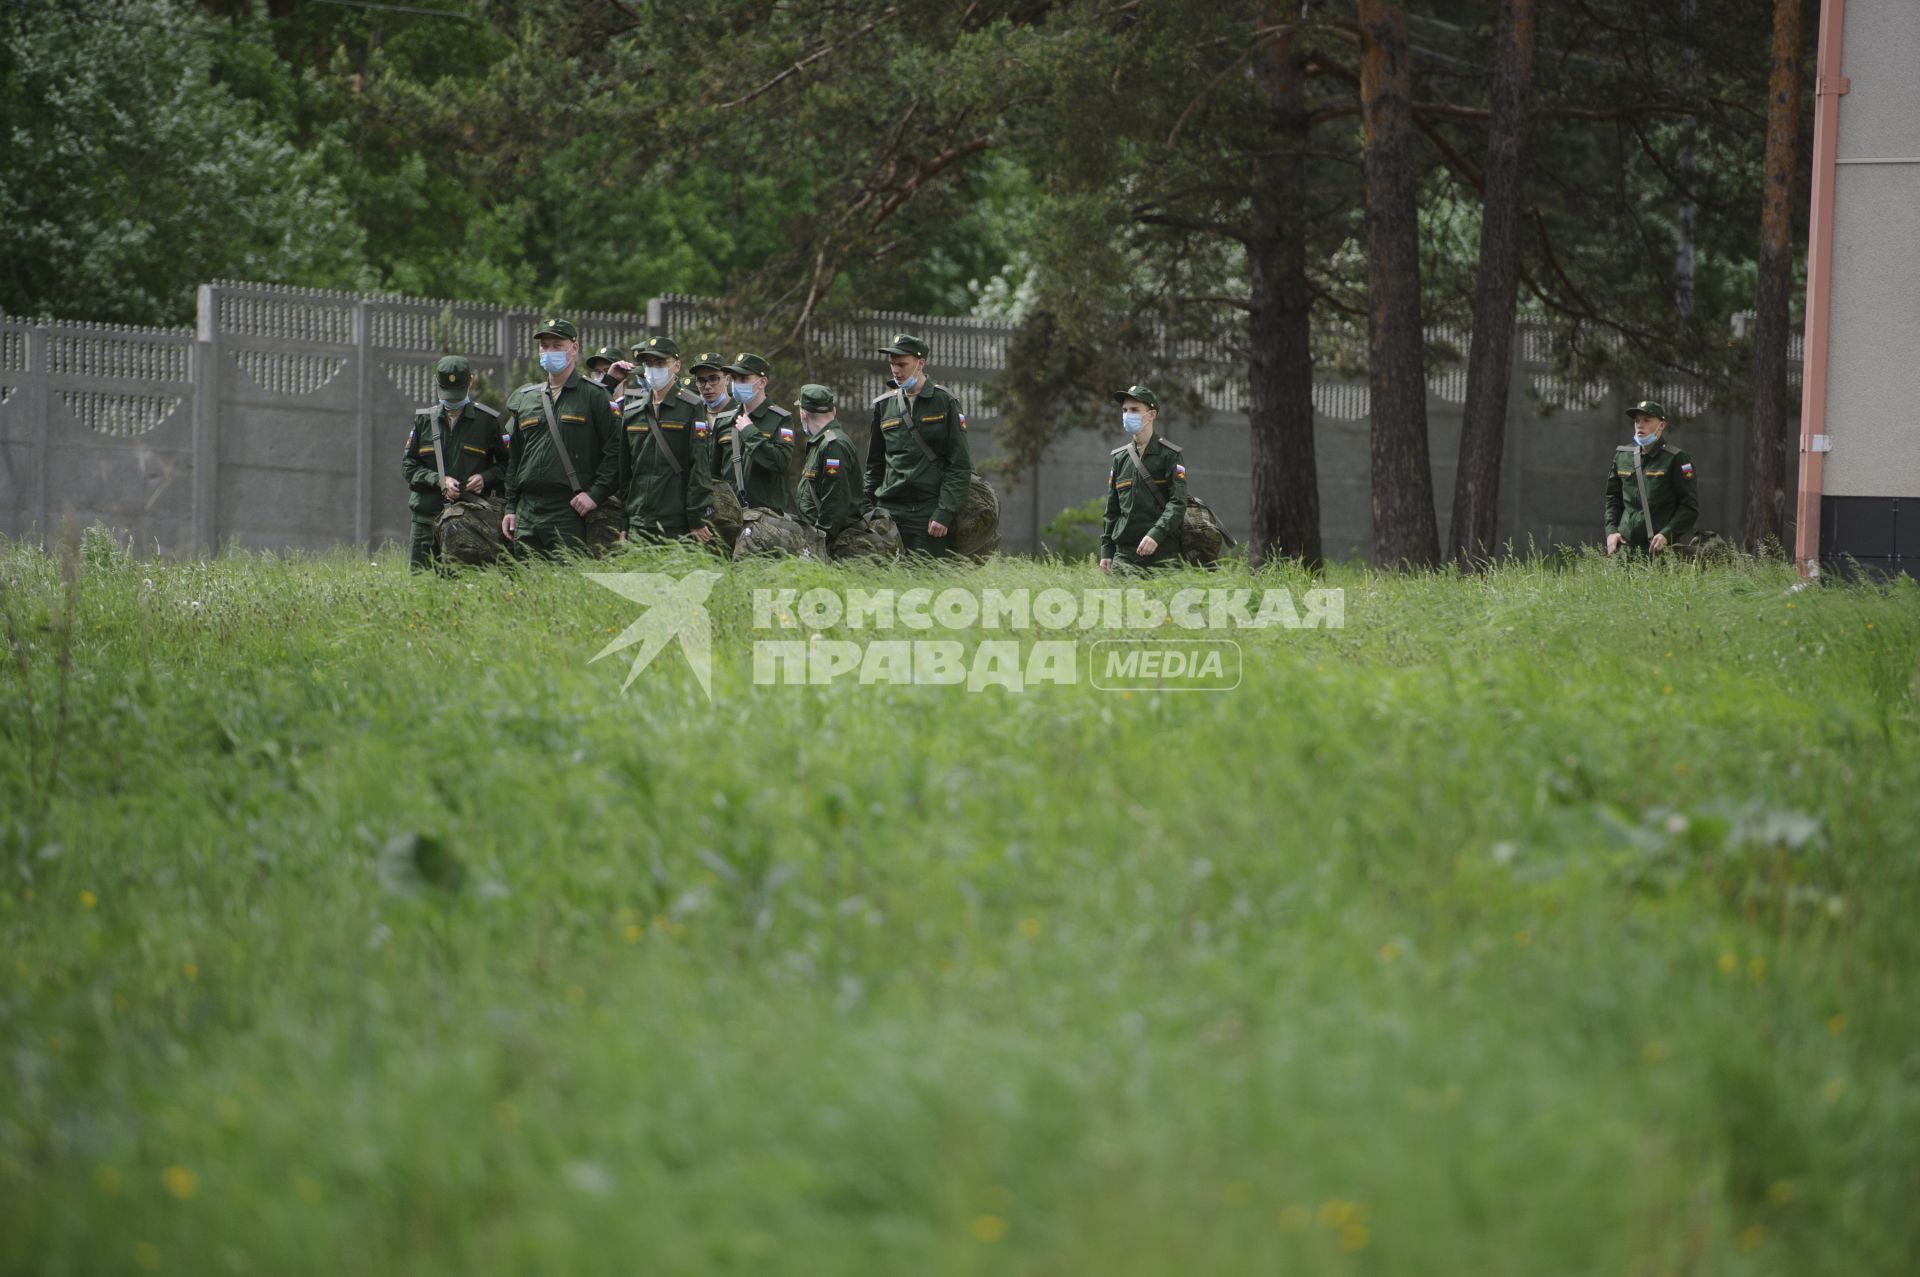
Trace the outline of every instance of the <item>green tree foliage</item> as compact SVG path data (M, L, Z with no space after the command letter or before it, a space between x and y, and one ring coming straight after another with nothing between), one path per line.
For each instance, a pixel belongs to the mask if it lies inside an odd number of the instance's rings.
M1358 29L1353 0L877 0L691 0L670 12L632 0L432 0L375 8L301 0L43 0L0 16L0 91L9 145L0 157L0 304L13 311L128 320L185 319L195 284L214 275L584 309L632 310L669 291L717 298L709 328L821 376L834 372L821 337L853 309L962 313L990 306L1021 321L1002 395L1017 452L1098 419L1103 388L1151 373L1177 404L1231 380L1250 385L1256 499L1255 551L1317 557L1311 405L1297 392L1319 370L1365 375L1367 294ZM1753 304L1769 37L1745 0L1568 0L1541 8L1519 251L1518 314L1558 326L1564 374L1650 386L1694 374L1731 400L1750 358L1730 321ZM1420 314L1465 328L1475 292L1495 13L1483 0L1409 3Z
M344 286L363 283L363 230L355 220L350 192L328 174L323 156L297 146L259 105L215 78L217 31L198 11L167 0L126 0L109 6L52 0L8 8L0 18L0 117L5 119L5 145L0 146L0 306L11 312L125 322L182 322L191 312L194 285L213 277L238 277L309 285Z

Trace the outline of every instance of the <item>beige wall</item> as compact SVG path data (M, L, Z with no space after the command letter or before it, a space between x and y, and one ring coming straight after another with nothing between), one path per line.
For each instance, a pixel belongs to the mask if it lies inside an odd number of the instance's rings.
M1833 448L1825 463L1824 492L1834 496L1920 497L1920 0L1847 0L1842 68L1852 87L1839 101L1827 427Z

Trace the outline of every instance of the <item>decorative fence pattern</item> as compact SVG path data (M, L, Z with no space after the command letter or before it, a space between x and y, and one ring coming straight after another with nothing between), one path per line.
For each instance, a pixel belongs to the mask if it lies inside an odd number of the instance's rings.
M282 550L401 541L408 521L398 459L413 407L431 400L431 368L442 352L459 351L496 387L527 374L541 312L438 300L367 296L224 282L200 288L198 329L147 329L0 318L0 535L38 536L68 520L104 523L130 533L139 553L210 554L225 546ZM1502 535L1524 545L1595 539L1607 453L1623 436L1623 405L1646 394L1666 402L1703 478L1703 527L1736 527L1744 430L1707 412L1698 388L1683 382L1648 389L1566 384L1554 375L1546 333L1523 329L1517 351L1502 479ZM874 350L900 330L924 334L934 348L934 374L966 404L976 459L994 461L1006 424L987 407L986 387L1005 365L1011 329L986 321L873 312L826 326L815 334L850 372L838 387L850 431L864 447L866 401L883 390L884 366ZM1314 384L1324 534L1330 556L1364 556L1370 537L1366 383L1329 377ZM1010 550L1039 549L1045 526L1059 511L1102 495L1111 432L1087 428L1055 443L1037 465L995 476L1003 497L1003 545ZM1192 483L1243 537L1248 523L1246 388L1228 373L1200 389L1208 419L1165 423L1186 451ZM672 295L651 301L645 314L575 313L585 349L714 331L700 299ZM1445 527L1466 380L1463 367L1435 367L1427 381L1437 504ZM1435 329L1432 339L1465 350L1466 333Z

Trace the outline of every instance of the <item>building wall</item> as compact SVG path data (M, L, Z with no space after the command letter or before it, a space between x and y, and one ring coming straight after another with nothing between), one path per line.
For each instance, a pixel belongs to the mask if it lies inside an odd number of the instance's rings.
M1838 99L1838 132L1826 431L1833 444L1824 464L1821 557L1852 558L1875 569L1920 572L1920 4L1912 0L1847 0L1842 65L1851 89Z

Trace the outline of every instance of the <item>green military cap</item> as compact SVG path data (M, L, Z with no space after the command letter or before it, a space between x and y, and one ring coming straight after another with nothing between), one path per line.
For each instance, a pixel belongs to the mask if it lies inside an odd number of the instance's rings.
M1122 391L1112 392L1112 400L1122 403L1129 399L1136 400L1157 411L1158 405L1157 397L1149 387L1143 385L1135 384Z
M553 336L577 341L579 337L578 329L571 321L560 318L549 318L533 334L536 338L544 336Z
M833 410L835 405L834 395L827 386L816 384L806 384L799 389L798 406L806 411L821 412Z
M470 364L464 356L448 355L439 360L435 369L435 384L442 389L453 390L464 389L470 385L472 374Z
M903 333L895 336L891 343L878 348L881 353L915 356L925 358L931 353L928 344L923 338Z
M601 362L610 365L621 360L623 356L617 348L610 346L600 349L586 360L588 366Z
M690 367L690 371L698 371L704 367L718 371L726 371L726 360L724 355L719 352L710 351L698 353Z
M724 370L733 373L747 375L769 375L770 366L767 360L756 354L741 352L736 355L733 361L723 366Z
M681 352L677 343L669 337L655 336L635 345L632 353L635 360L648 356L666 359L679 357Z
M1653 400L1642 400L1626 409L1628 416L1641 415L1648 415L1664 421L1667 415L1663 406Z

